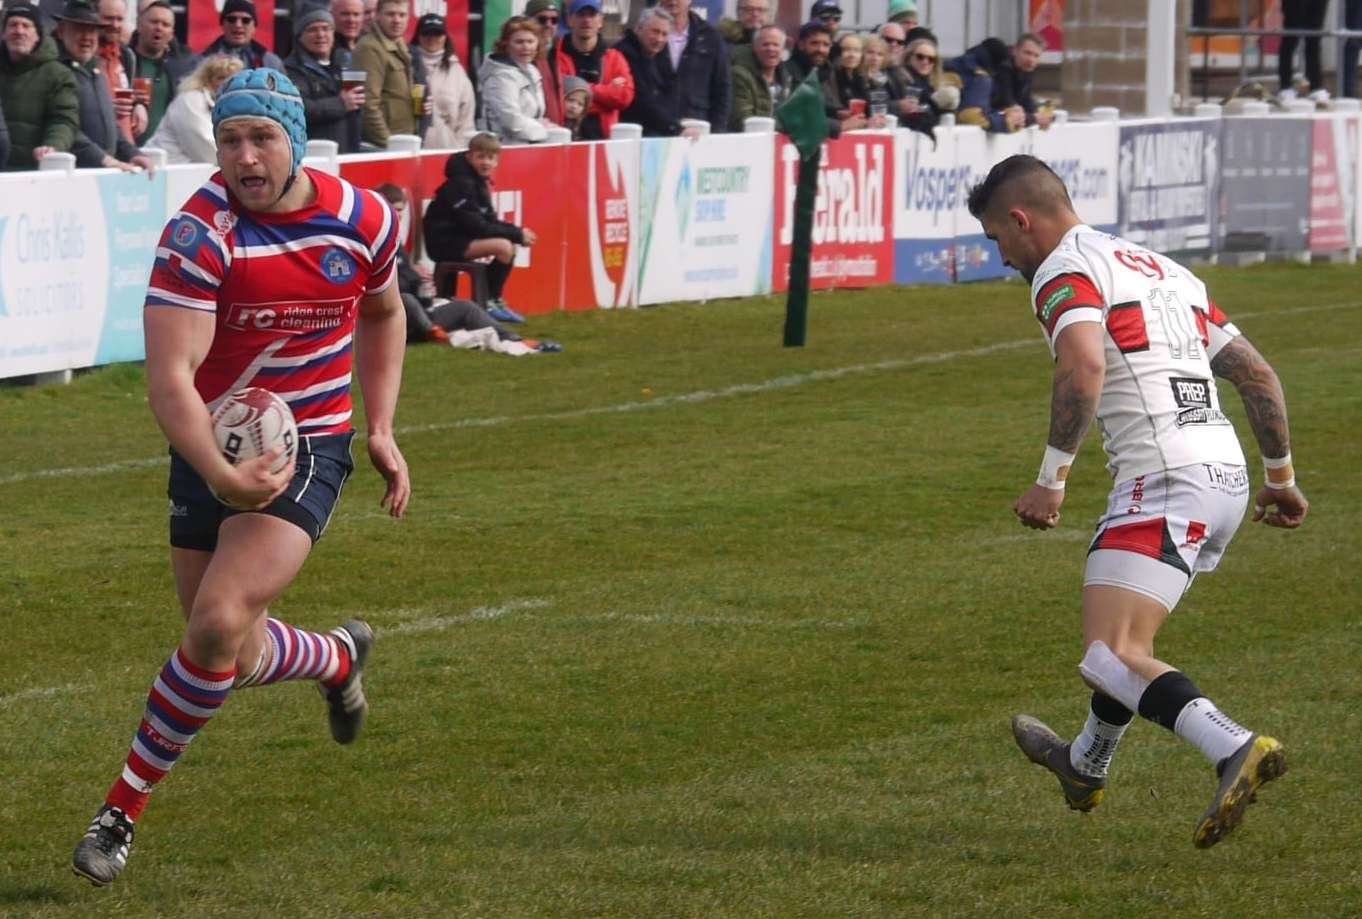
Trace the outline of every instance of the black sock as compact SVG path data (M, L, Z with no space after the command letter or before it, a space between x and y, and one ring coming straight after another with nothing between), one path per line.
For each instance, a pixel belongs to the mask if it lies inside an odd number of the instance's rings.
M1128 724L1134 717L1133 713L1119 702L1107 695L1095 690L1092 695L1090 704L1092 713L1105 723L1118 726Z
M495 300L501 299L506 282L514 266L514 262L502 262L498 259L493 259L487 269L487 275L490 299Z
M1163 674L1150 683L1139 700L1139 715L1170 730L1174 729L1178 716L1187 704L1203 695L1193 682L1182 672L1174 670Z

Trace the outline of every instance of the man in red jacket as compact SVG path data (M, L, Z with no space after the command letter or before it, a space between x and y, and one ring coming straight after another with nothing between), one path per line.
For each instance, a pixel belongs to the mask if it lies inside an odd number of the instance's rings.
M633 103L635 91L632 74L625 57L616 50L606 48L599 37L604 22L601 10L601 0L572 0L568 8L569 35L558 45L557 56L558 72L562 78L573 74L591 84L592 103L582 124L580 139L608 139L612 128L619 120L621 112Z

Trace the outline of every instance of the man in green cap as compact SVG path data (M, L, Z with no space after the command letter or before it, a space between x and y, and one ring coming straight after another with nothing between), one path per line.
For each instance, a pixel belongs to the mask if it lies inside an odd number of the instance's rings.
M917 27L919 23L918 5L916 0L890 0L886 22L899 24L906 30Z

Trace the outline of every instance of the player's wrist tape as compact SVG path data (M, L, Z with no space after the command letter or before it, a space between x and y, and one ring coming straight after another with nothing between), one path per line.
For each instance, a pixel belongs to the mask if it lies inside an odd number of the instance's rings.
M1048 444L1036 483L1046 488L1057 490L1065 489L1065 483L1076 454L1065 452Z
M1263 457L1263 462L1265 471L1266 487L1277 490L1284 490L1295 486L1295 478L1291 455L1289 451L1285 456L1278 458Z

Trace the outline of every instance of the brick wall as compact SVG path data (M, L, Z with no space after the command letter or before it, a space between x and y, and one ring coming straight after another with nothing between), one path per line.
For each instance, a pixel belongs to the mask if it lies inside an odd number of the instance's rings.
M1145 110L1145 53L1148 36L1146 20L1146 3L1141 0L1067 0L1064 18L1064 52L1059 89L1066 109L1080 114L1098 106L1116 106L1123 114L1138 115ZM1186 31L1178 28L1176 58L1183 71L1188 67ZM1178 0L1178 20L1183 25L1190 24L1190 0ZM1185 86L1185 75L1175 77L1175 85Z

